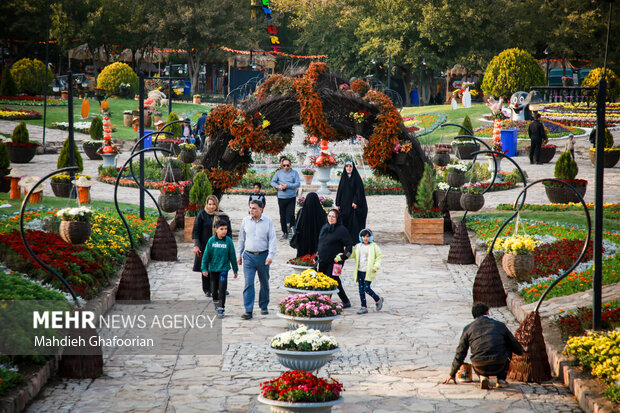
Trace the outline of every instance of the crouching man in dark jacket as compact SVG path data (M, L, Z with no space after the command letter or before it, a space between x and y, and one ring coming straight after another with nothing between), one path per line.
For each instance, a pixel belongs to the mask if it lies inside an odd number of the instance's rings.
M512 353L519 355L523 354L524 350L520 344L504 324L488 316L488 307L482 303L475 303L472 308L472 314L475 320L464 328L460 340L452 366L449 378L442 383L447 384L451 381L456 382L455 377L470 348L471 353L470 357L473 369L481 378L480 385L482 389L489 389L489 376L497 376L497 388L508 386L506 380Z

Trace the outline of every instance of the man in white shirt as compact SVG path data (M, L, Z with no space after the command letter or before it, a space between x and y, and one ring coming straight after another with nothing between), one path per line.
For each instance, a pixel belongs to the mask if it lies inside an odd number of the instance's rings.
M269 267L275 255L277 247L275 227L271 218L263 215L263 206L261 202L253 199L250 203L250 215L244 218L239 231L237 259L239 265L243 264L245 283L243 294L245 312L240 318L247 320L253 318L253 309L255 297L255 290L254 281L257 272L260 284L259 299L259 306L263 315L268 315L269 293Z

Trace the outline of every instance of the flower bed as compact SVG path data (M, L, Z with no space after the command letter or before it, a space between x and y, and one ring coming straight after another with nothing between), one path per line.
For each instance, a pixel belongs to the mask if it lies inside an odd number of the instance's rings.
M252 188L244 188L234 187L236 188L231 188L224 191L225 194L234 195L249 195L255 192ZM261 193L266 196L271 195L277 195L277 190L276 190L272 188L266 188L261 190Z
M310 317L314 318L331 317L341 314L342 310L342 305L339 303L334 303L327 297L318 293L307 293L303 294L297 294L284 298L279 304L281 314L297 317Z
M320 272L318 272L313 269L308 269L299 274L293 274L285 278L284 285L287 287L305 290L320 291L327 291L336 289L338 285L337 281Z
M22 120L41 119L42 115L39 112L30 110L20 109L0 108L0 119L5 120Z
M436 129L441 125L446 122L447 116L442 113L427 113L425 114L417 114L403 117L403 122L408 132L413 133L418 137L432 133Z
M553 319L553 324L560 329L563 341L571 337L585 334L587 330L592 329L592 306L588 307L580 307L575 310L565 314L561 314L557 316ZM613 330L620 326L620 302L614 300L604 304L601 313L602 326L603 330ZM559 311L563 313L563 309Z
M589 369L594 376L598 377L604 382L609 385L613 385L620 377L620 331L601 332L590 332L585 336L574 337L569 339L565 348L565 353L574 356L579 364Z
M22 95L20 96L0 96L0 104L16 105L25 106L44 106L44 97ZM67 100L50 98L48 96L47 101L47 106L67 106Z
M287 371L277 378L261 383L261 395L267 399L288 402L317 402L315 403L337 400L343 390L343 386L339 382L334 379L326 380L315 376L311 373L294 369L293 371Z
M595 126L597 122L596 115L596 106L583 103L574 104L570 103L557 102L553 103L543 104L540 111L545 118L566 125L582 127L591 127ZM605 120L608 127L620 125L620 104L616 103L606 103L606 116Z
M323 335L319 330L309 329L305 326L302 326L297 329L276 335L271 340L270 346L275 349L295 351L320 351L331 350L339 347L338 343L335 338L331 336Z
M581 129L564 125L563 124L546 119L540 119L547 133L548 138L559 138L564 137L571 133L575 135L582 135L586 132ZM529 140L528 128L531 121L522 121L502 120L502 129L516 128L519 129L518 135L518 139L525 139ZM477 137L486 138L492 138L493 129L493 125L482 126L476 129L475 133Z
M334 203L333 199L329 198L326 198L322 196L319 196L319 200L323 208L328 208L332 207ZM304 205L306 198L302 196L297 199L297 206L301 207Z

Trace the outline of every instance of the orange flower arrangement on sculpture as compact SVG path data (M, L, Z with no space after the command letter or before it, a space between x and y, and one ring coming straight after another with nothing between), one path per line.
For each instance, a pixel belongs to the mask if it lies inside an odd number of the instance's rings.
M246 172L247 172L248 166L247 164L243 163L236 168L230 171L225 170L218 168L212 168L205 172L211 183L213 187L222 191L223 191L232 187L238 183Z
M271 89L283 76L282 74L274 74L268 78L265 82L260 85L256 93L257 101L260 102L268 96Z
M340 140L339 134L330 126L325 118L323 111L323 105L319 93L314 89L320 74L328 70L327 64L323 62L312 62L303 78L296 79L294 84L297 99L300 105L300 116L302 123L307 129L308 133L311 135L319 136L323 139L334 141Z
M369 144L365 147L363 155L365 159L371 167L385 167L386 163L393 155L393 148L398 143L399 127L402 120L400 115L390 99L384 94L370 89L367 93L364 99L379 107L379 113L376 117L376 123L373 129L373 133L369 138Z
M350 85L350 89L355 92L359 94L360 96L364 97L366 94L370 89L370 85L365 81L363 79L357 78L352 81Z

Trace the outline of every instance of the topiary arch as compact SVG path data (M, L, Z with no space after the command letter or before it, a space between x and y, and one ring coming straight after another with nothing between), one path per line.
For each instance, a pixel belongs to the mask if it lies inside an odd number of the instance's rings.
M369 141L363 152L364 159L376 172L402 182L408 205L412 205L415 200L416 190L423 173L425 164L429 162L417 139L406 131L399 113L388 97L384 94L370 89L367 83L361 80L355 80L350 84L344 79L328 71L327 63L311 63L303 77L290 78L279 74L270 77L257 91L255 97L241 108L222 104L212 111L205 125L206 134L210 136L211 142L202 162L216 195L220 196L223 191L235 185L246 172L251 162L251 152L261 152L271 154L279 154L292 139L292 129L294 125L303 124L308 135L333 142L345 140L358 133ZM356 126L352 113L364 111L366 120ZM395 148L401 148L399 153L395 152Z

